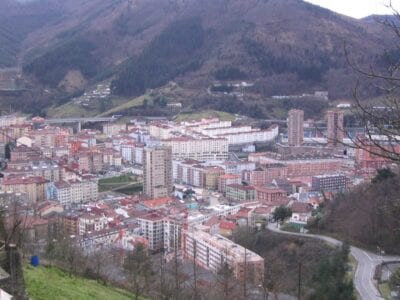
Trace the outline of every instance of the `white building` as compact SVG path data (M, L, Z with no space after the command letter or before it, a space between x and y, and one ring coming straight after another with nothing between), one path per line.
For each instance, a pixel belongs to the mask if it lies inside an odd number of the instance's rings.
M172 150L172 155L173 159L193 159L202 161L213 160L225 160L229 157L228 150L228 142L226 139L218 138L206 138L198 139L187 137L178 137L161 141L161 145L170 146Z
M87 213L79 217L78 222L78 230L79 235L82 235L86 233L91 233L100 231L107 228L108 224L108 222L107 218L103 215L99 215Z
M164 247L164 230L163 226L165 216L155 212L139 217L137 220L141 228L143 235L149 243L149 250L155 251L160 250Z
M235 133L221 134L216 137L223 138L227 138L229 145L242 144L258 142L267 142L272 141L278 136L279 132L279 127L275 125L276 126L272 126L267 130L259 130L255 129L248 131Z
M248 281L256 284L261 282L264 272L264 259L255 253L243 247L220 235L212 235L201 230L193 229L195 230L185 231L183 241L183 252L185 257L194 260L199 265L216 273L220 270L224 263L227 263L232 269L236 278L240 280L245 276Z
M62 204L63 206L67 206L76 203L85 203L93 200L97 200L98 196L98 187L97 180L70 180L68 181L64 181L52 182L48 184L47 191L47 199L55 200Z

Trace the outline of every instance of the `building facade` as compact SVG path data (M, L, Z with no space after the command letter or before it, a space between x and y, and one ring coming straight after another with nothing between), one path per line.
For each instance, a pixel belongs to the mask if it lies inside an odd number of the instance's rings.
M290 146L300 146L303 144L304 134L304 111L296 109L293 109L289 111L288 120L288 142Z
M172 161L171 148L167 147L154 147L152 148L145 148L144 153L143 167L144 177L144 183L143 190L145 194L151 198L157 198L168 197L172 192L173 187L172 168Z
M344 135L345 134L344 129L344 115L343 111L333 111L333 110L327 112L327 134L328 144L332 146L340 145L343 141Z

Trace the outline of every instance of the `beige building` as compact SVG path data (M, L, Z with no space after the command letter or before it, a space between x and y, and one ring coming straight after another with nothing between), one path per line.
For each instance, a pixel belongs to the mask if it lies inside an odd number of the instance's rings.
M124 131L127 129L127 128L126 124L114 123L107 123L103 125L103 133L108 136L117 135L119 132Z
M252 186L247 186L239 184L231 184L226 186L226 197L228 200L235 201L245 202L246 201L254 201L256 192L254 187Z
M213 190L217 190L218 188L219 177L225 173L224 169L222 167L214 166L204 167L204 187L207 189Z
M1 190L7 192L9 191L17 193L25 193L31 203L36 203L36 202L45 200L45 196L46 186L48 181L42 177L38 176L32 176L28 177L20 176L11 176L4 178L1 184Z
M243 280L245 274L247 281L256 284L261 284L264 272L264 259L260 256L253 252L220 235L213 235L200 230L194 229L183 233L183 251L184 257L194 260L199 265L214 272L218 272L223 264L227 263L233 270L235 277L240 280Z
M296 109L293 109L289 111L288 122L288 142L290 146L298 146L302 145L304 137L304 111Z
M172 169L172 165L171 148L167 147L155 147L151 148L145 148L143 155L143 163L144 183L143 190L145 194L151 198L157 198L168 197L172 192L173 186Z
M335 146L343 142L344 134L344 115L343 111L328 111L327 114L327 134L328 144L332 146Z

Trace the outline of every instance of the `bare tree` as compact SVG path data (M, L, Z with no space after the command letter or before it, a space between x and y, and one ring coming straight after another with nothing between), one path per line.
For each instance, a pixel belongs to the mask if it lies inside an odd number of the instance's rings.
M348 63L352 68L360 77L353 92L353 97L355 101L355 107L352 111L364 129L365 133L358 135L351 135L345 132L346 136L354 143L348 146L360 149L395 163L400 163L400 73L399 46L388 49L384 52L378 64L372 65L366 68L361 67L351 59L351 52L345 45L345 55ZM366 101L361 97L360 81L366 81L380 91L383 99L379 105ZM392 31L395 39L400 39L400 16L390 0L388 7L393 11L394 16L383 20L376 20L384 25L387 29Z
M124 264L124 268L132 285L132 288L135 295L136 300L148 291L151 284L152 279L154 275L151 260L149 255L143 244L137 244L134 250L128 253Z
M221 263L221 266L216 275L216 280L219 287L222 293L222 299L227 300L231 299L231 296L233 291L232 290L234 286L234 282L233 278L234 276L234 272L233 270L226 261L225 261Z

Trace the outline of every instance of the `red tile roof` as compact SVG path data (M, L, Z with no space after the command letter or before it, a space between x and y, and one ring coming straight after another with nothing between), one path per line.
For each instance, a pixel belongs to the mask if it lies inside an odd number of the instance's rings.
M154 209L155 208L167 205L174 201L170 198L168 197L164 197L166 198L161 198L149 200L146 200L142 202L144 206Z

